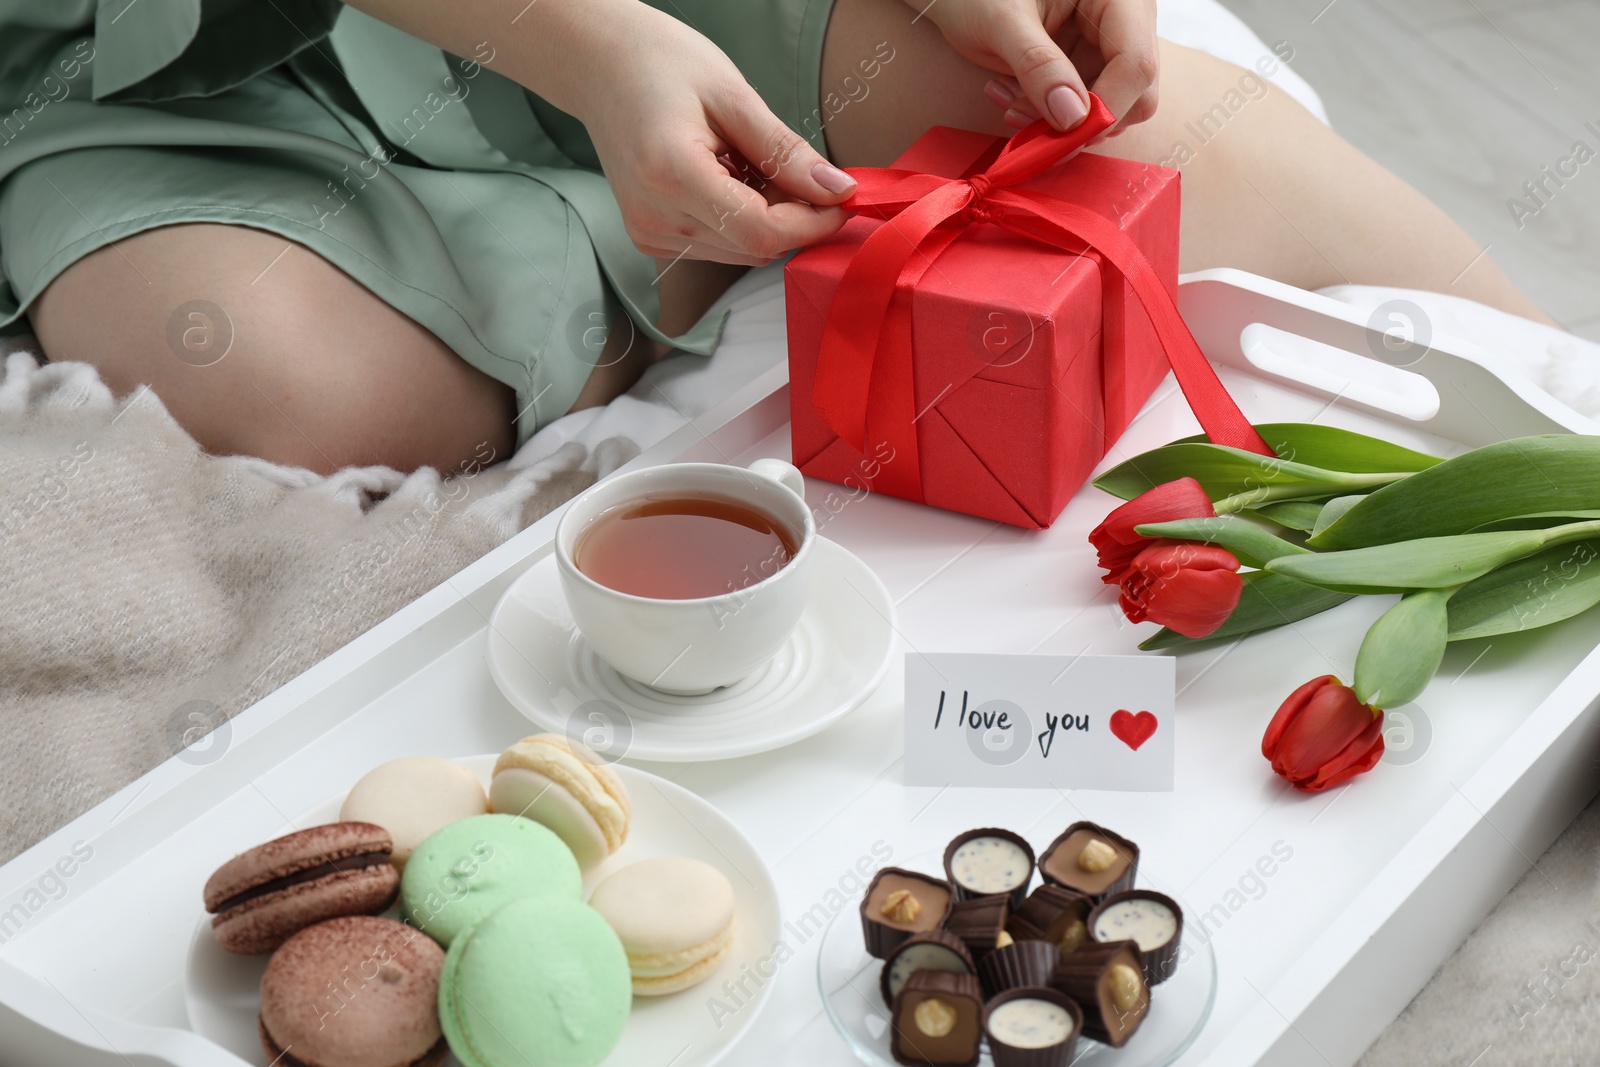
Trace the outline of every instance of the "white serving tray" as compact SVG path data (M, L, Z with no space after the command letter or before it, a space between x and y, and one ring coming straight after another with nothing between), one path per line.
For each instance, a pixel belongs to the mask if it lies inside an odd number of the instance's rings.
M1179 897L1192 924L1212 937L1222 977L1213 1018L1182 1065L1349 1065L1597 790L1600 614L1538 632L1453 646L1412 716L1414 744L1394 736L1389 759L1351 785L1320 796L1299 796L1271 776L1257 748L1267 718L1288 691L1317 673L1349 674L1364 626L1383 605L1356 601L1292 627L1179 657L1177 790L1150 794L909 788L901 785L901 670L859 709L819 735L782 750L709 764L646 765L713 802L749 835L777 879L787 933L775 950L772 999L730 1064L845 1063L849 1054L822 1014L813 979L820 931L881 864L936 851L960 829L999 824L1026 833L1086 818L1111 824L1142 844L1141 881ZM384 759L416 752L455 756L494 751L532 730L488 678L485 623L501 592L548 551L559 509L234 719L216 744L169 761L0 868L0 1064L235 1064L242 1062L183 1029L182 967L204 879L222 859L281 830L283 824ZM899 606L902 645L921 651L1128 653L1147 631L1123 622L1084 537L1114 501L1085 487L1051 530L1036 532L809 482L822 530L876 569ZM1403 361L1429 382L1352 366L1348 381L1327 377L1328 353L1312 349L1310 371L1294 370L1309 348L1280 330L1361 352L1384 352L1384 338L1342 304L1229 270L1185 277L1184 312L1248 415L1257 421L1321 420L1446 454L1500 435L1597 428L1538 392L1495 385L1492 358L1442 336ZM627 465L788 455L786 383L780 367ZM1107 465L1197 429L1169 379L1107 460ZM706 1008L738 1009L738 990L704 990ZM1327 391L1283 380L1308 377Z

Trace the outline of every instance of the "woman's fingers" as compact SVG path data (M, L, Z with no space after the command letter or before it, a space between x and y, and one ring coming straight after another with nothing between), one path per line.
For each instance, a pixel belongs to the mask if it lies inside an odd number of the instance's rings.
M698 218L706 229L705 239L732 251L767 260L830 235L844 222L842 209L817 207L797 201L770 203L762 193L743 182L731 180L719 174L721 164L696 173L703 185L688 202L706 204L708 210ZM768 175L771 168L761 168L762 176Z
M712 110L711 116L722 134L746 159L753 162L763 177L797 199L813 204L830 205L841 203L854 192L856 181L846 173L826 160L802 137L777 118L754 91L743 86L729 94L726 102Z
M1158 95L1159 57L1155 25L1156 16L1154 0L1112 0L1099 5L1093 19L1081 11L1079 19L1084 36L1104 56L1105 66L1093 85L1093 90L1119 120L1119 128L1145 121L1155 113Z
M688 255L725 262L755 265L765 263L793 249L832 235L844 221L844 211L835 207L818 207L796 201L771 202L759 191L731 177L726 164L715 155L696 145L680 176L683 195L677 199L683 212L668 225L658 223L657 232L641 235L636 244L672 248L674 255L688 248Z
M1011 78L1000 76L987 83L985 89L985 96L1003 111L1003 121L1013 128L1022 129L1040 117L1035 106L1022 94L1021 85Z
M990 30L991 47L1011 69L1022 90L1022 96L1058 130L1068 130L1078 125L1087 114L1087 92L1076 69L1046 30L1036 8L1030 3L1026 8L997 14Z

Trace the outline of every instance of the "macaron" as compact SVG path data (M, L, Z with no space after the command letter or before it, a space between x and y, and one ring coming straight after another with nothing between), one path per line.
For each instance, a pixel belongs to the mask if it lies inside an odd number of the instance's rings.
M720 965L732 945L735 928L734 893L726 877L717 869L698 860L680 857L659 857L632 864L607 877L595 888L589 903L617 933L626 954L636 996L664 995L686 989L708 978Z
M203 890L205 908L213 914L212 929L218 944L237 954L269 953L302 928L336 917L379 914L394 902L401 879L390 862L392 840L382 826L359 822L342 822L313 827L271 840L231 859L212 874Z
M547 733L525 738L505 750L496 762L488 796L494 812L523 816L549 827L569 846L584 872L593 868L617 850L627 838L632 808L626 787L615 770L587 748L560 735Z
M452 822L489 812L485 791L474 773L452 760L431 756L413 756L391 760L369 771L351 789L340 810L340 820L375 823L388 830L393 840L393 863L402 870L416 846L435 831Z
M314 1067L432 1067L442 1061L447 1051L437 1016L439 978L446 954L435 942L419 932L393 920L360 916L334 919L302 930L285 942L269 960L260 985L259 1036L269 1062Z
M531 820L504 814L485 814L451 823L426 838L413 853L401 878L400 899L405 920L448 947L459 933L511 901L524 897L553 897L573 901L582 901L582 876L572 852L553 831Z
M465 1067L596 1067L616 1046L628 1021L631 999L628 960L618 937L596 911L576 899L531 896L505 905L456 938L446 956L438 994L438 1018L451 1050Z

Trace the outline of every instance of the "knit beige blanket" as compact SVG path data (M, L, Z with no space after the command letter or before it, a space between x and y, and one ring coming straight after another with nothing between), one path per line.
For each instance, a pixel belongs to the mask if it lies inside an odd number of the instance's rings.
M115 399L88 364L45 364L19 352L6 357L0 387L0 755L0 863L13 856L357 636L637 453L631 441L607 439L591 449L571 440L540 461L513 471L500 464L444 481L431 469L405 477L387 468L352 468L327 478L246 458L205 456L148 389Z

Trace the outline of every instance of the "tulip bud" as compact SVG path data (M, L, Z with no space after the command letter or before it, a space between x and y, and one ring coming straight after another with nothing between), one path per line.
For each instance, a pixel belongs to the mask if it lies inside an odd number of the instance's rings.
M1191 518L1210 518L1216 515L1210 498L1197 480L1187 477L1156 486L1114 509L1088 536L1097 551L1099 566L1108 572L1102 579L1106 584L1121 585L1130 564L1140 552L1154 543L1154 539L1135 533L1135 526Z
M1271 763L1274 772L1297 789L1316 793L1371 769L1384 753L1383 712L1360 701L1352 689L1340 683L1334 676L1326 675L1309 681L1290 694L1277 711L1263 736L1262 753Z
M1155 621L1186 637L1197 638L1211 634L1224 623L1240 600L1244 584L1237 573L1240 563L1232 554L1219 546L1157 540L1141 551L1126 568L1120 587L1120 605L1130 622Z

